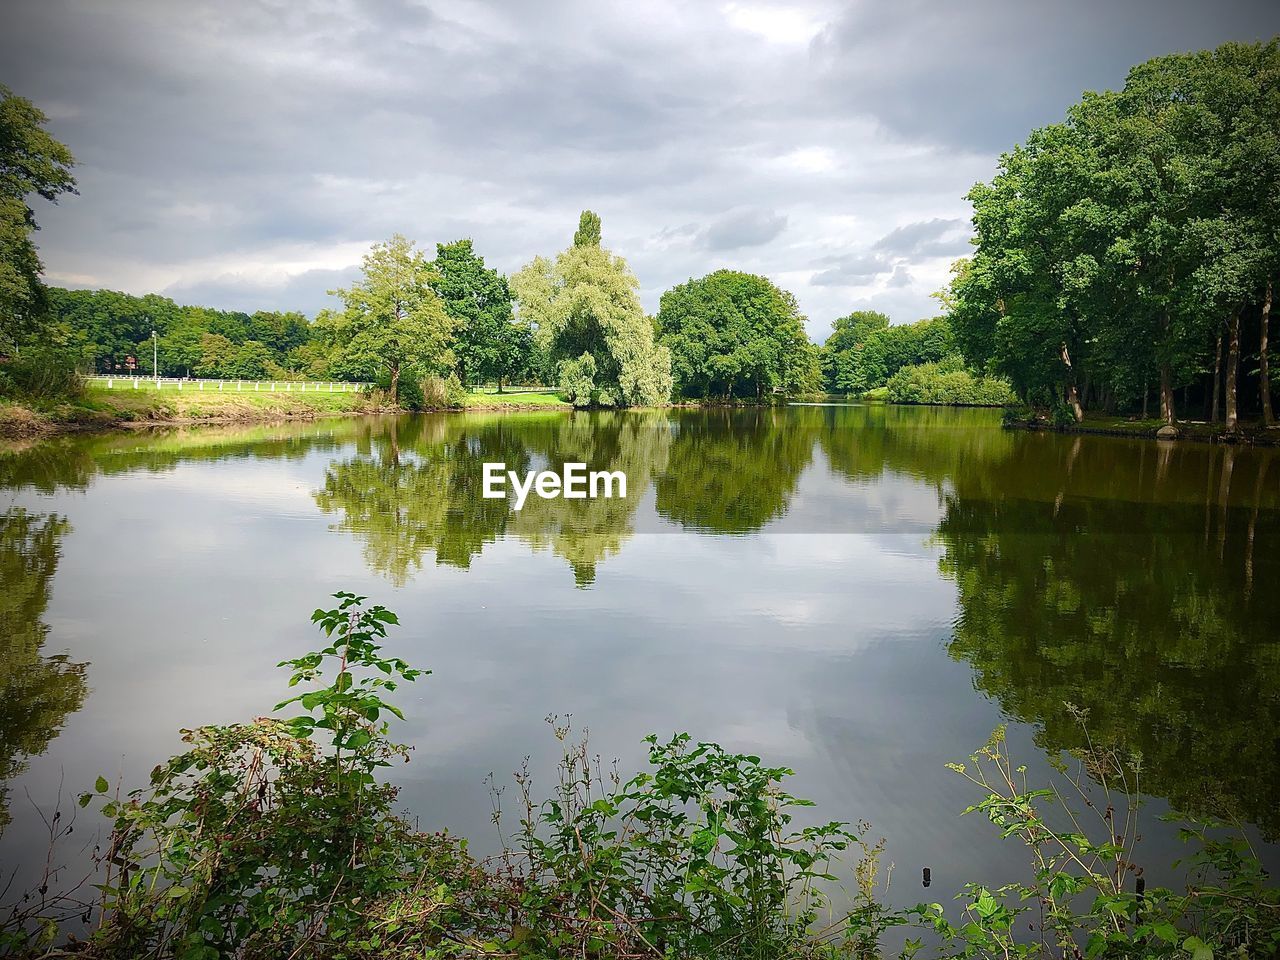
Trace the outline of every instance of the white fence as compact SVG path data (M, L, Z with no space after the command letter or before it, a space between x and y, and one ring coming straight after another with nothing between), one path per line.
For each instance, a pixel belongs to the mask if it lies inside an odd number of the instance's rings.
M360 382L272 381L203 379L159 378L143 376L91 375L84 378L89 382L102 385L109 389L192 390L196 391L251 392L355 392L372 385Z

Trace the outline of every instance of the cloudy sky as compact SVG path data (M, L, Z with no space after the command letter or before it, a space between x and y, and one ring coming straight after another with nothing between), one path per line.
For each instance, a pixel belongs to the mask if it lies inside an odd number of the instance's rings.
M992 174L997 156L1035 126L1058 119L1082 90L1118 86L1131 64L1154 55L1270 36L1280 28L1274 4L1265 0L982 0L647 2L478 2L474 0L5 0L0 37L0 81L40 104L79 160L80 195L38 210L41 246L50 283L165 293L181 301L236 308L320 309L327 289L349 280L365 248L398 230L425 245L469 235L490 264L510 273L534 255L564 248L584 206L602 214L606 244L631 262L649 311L668 286L723 266L762 273L797 294L814 336L824 338L834 317L858 307L878 307L901 323L929 315L950 261L968 249L967 188Z

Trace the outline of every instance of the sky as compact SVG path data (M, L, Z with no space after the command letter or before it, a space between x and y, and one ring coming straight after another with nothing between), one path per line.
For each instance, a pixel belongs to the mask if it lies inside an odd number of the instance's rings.
M668 287L723 267L763 274L796 295L813 337L824 339L833 319L855 309L879 309L899 323L934 315L950 263L969 249L969 187L994 175L999 156L1037 126L1058 120L1084 90L1119 87L1129 67L1151 56L1269 37L1280 31L1277 4L1260 0L965 0L742 2L496 2L417 0L5 0L0 33L0 82L37 103L78 160L79 195L36 205L47 282L74 287L103 287L232 309L297 309L310 315L332 303L325 291L352 281L369 246L399 231L433 253L435 243L470 236L488 264L508 273L568 245L583 207L601 214L605 245L628 260L650 313Z

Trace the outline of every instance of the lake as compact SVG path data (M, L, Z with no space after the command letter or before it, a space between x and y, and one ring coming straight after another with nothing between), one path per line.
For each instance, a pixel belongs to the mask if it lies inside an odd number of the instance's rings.
M365 594L400 614L388 649L434 674L399 692L407 719L393 733L413 746L413 763L393 771L405 805L426 827L466 834L481 853L498 847L486 777L506 785L527 755L537 784L549 789L558 747L543 718L569 714L601 755L632 771L644 761L643 735L681 731L794 768L791 792L817 800L817 819L867 820L895 866L893 900L920 900L920 868L932 868L931 898L947 900L966 880L998 882L1025 876L1026 852L979 817L958 815L978 794L944 763L968 757L1001 721L1034 779L1050 753L1084 742L1076 710L1087 710L1089 736L1142 757L1143 843L1137 859L1159 880L1178 851L1171 827L1156 818L1171 806L1239 818L1256 838L1274 836L1280 820L1280 451L1002 430L999 412L848 404L761 409L614 413L465 413L144 432L61 439L0 453L0 780L4 780L0 866L24 883L45 863L45 817L102 776L133 787L180 746L179 728L253 718L282 698L287 675L274 664L318 645L308 615L340 588ZM529 500L521 511L481 495L483 462L523 471L576 462L628 474L626 499ZM57 852L65 881L82 869L102 822L83 810L73 840Z

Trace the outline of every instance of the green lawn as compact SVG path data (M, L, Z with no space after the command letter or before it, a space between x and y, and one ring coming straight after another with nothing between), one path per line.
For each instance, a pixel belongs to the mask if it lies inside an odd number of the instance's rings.
M363 391L338 392L290 391L245 391L181 389L135 389L118 381L113 390L98 382L90 382L87 396L94 405L134 420L190 420L207 419L250 420L274 417L309 416L338 413L374 412L378 405Z
M503 407L559 408L570 409L572 405L560 399L556 392L550 389L507 391L499 394L491 389L468 392L464 406L469 409Z

